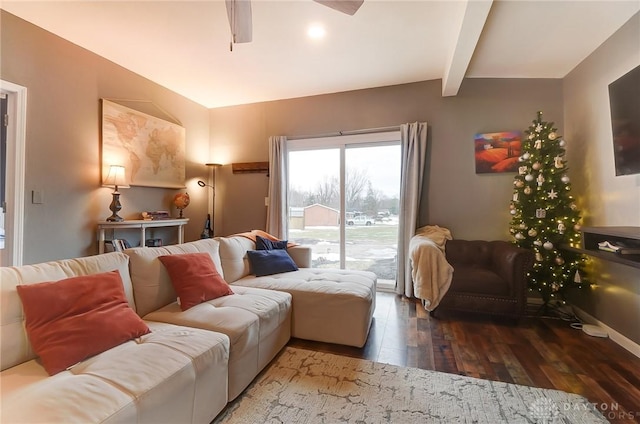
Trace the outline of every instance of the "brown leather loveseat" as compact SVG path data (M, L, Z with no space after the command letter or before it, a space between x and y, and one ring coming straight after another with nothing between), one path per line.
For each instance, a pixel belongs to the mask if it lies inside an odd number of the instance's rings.
M445 249L446 259L454 268L451 286L434 312L436 316L440 311L453 310L519 317L525 313L527 286L527 272L532 268L534 257L533 252L504 241L459 240L453 239L446 242Z

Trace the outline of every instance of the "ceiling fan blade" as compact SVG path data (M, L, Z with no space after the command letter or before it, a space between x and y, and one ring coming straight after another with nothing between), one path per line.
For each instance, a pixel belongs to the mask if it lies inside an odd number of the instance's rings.
M232 37L232 43L244 43L252 41L252 25L251 0L225 0Z
M354 15L363 4L364 0L313 0L320 4L324 5L333 9L349 15Z

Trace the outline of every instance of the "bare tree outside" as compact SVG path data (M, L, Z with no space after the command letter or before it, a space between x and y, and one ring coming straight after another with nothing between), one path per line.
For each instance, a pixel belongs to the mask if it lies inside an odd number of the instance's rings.
M367 187L372 185L366 170L358 168L347 167L345 174L345 198L347 211L357 209L359 206L360 201Z
M314 199L313 203L317 203L328 206L337 206L339 197L339 183L335 177L331 177L325 176L323 180L318 183L315 190L310 197Z

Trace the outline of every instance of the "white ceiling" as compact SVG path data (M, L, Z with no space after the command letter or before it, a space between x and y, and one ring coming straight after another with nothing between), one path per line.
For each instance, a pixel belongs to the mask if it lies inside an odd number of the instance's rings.
M235 45L230 52L230 34L224 1L8 1L2 0L1 8L114 62L207 107L217 107L299 97L436 79L443 79L443 95L456 95L463 77L514 78L562 78L640 10L640 0L577 1L431 0L406 1L388 0L366 0L355 16L348 16L309 0L278 1L253 0L253 42ZM321 41L313 41L306 37L307 25L318 22L325 26L328 35Z

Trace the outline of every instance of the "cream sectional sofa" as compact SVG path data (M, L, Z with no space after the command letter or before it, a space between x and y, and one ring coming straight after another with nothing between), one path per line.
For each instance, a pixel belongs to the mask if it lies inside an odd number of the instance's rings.
M17 267L0 267L1 297L0 328L0 422L5 423L179 423L209 423L227 403L228 362L230 345L228 337L222 334L195 328L178 326L157 322L147 322L152 332L138 339L129 341L83 361L68 370L49 376L33 352L25 328L21 301L16 289L16 285L52 281L115 270L119 271L130 307L136 309L128 267L129 257L122 253L109 253L104 255Z
M316 341L362 347L366 342L375 307L376 276L373 272L333 269L319 269L311 268L311 252L309 248L300 246L291 247L287 250L300 269L296 271L258 277L251 274L251 268L245 252L255 248L255 243L250 239L239 236L219 238L220 248L220 260L225 279L234 289L239 286L267 289L287 292L293 296L292 324L292 337Z
M274 357L289 340L291 333L291 297L288 293L245 287L232 287L235 295L221 297L182 311L176 300L176 296L169 276L158 258L163 255L183 253L207 253L211 256L216 267L222 276L219 253L219 242L211 238L194 242L164 247L127 249L126 253L130 258L130 271L138 314L146 320L162 322L214 331L226 334L230 341L229 374L229 400L234 399Z
M288 341L290 336L362 347L366 341L375 306L376 275L366 272L309 269L310 249L295 246L288 250L300 270L263 277L252 276L245 252L255 247L254 241L238 236L225 238L209 239L159 248L133 248L124 252L17 267L1 268L0 353L0 422L66 422L93 422L206 423L211 421L229 401L237 397ZM17 285L59 280L74 276L95 274L118 269L129 305L149 326L151 333L127 342L85 360L65 371L49 376L33 352L25 328L21 301L16 290ZM234 294L207 301L184 311L178 306L170 278L158 257L183 253L208 253L219 272L231 286Z

